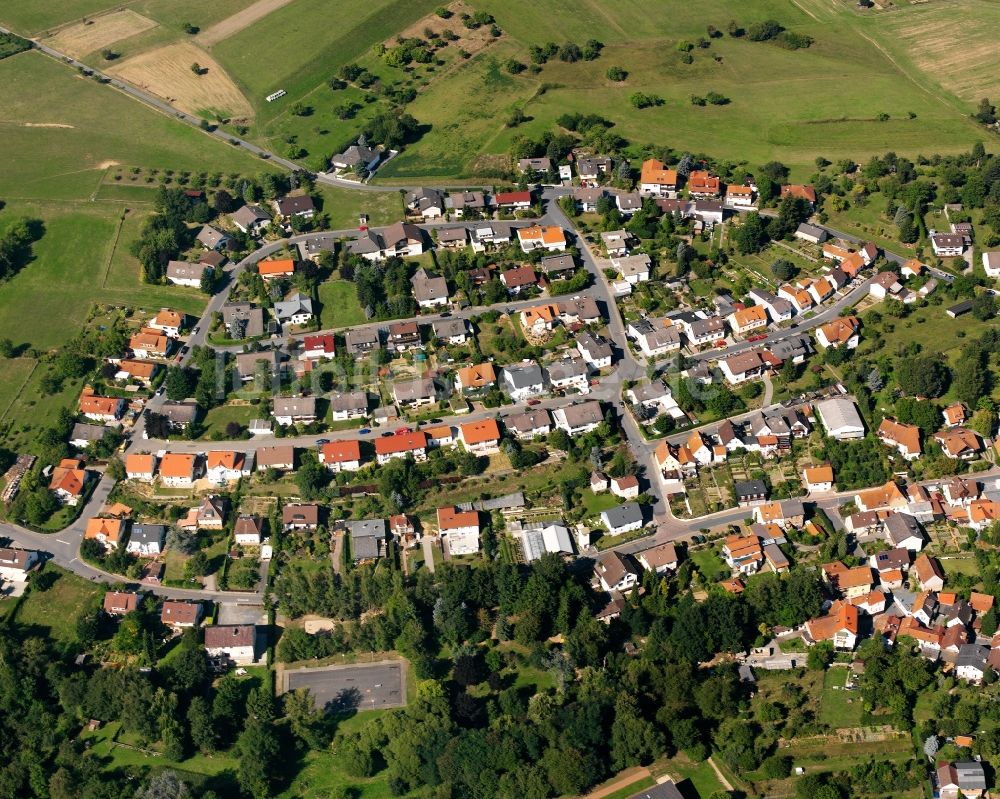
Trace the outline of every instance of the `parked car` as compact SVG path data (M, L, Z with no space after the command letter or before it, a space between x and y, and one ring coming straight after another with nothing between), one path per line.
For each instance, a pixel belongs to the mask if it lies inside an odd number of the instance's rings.
M358 431L360 436L361 435L366 435L371 433L371 430L368 428L362 428Z
M328 443L329 443L329 439L322 438L324 439L318 439L316 442L317 445L324 445Z

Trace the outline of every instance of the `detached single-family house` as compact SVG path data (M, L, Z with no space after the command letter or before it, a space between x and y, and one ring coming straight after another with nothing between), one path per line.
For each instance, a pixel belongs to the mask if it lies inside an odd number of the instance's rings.
M604 591L628 591L636 586L640 576L640 572L634 564L631 556L613 551L601 553L595 564L594 571Z
M127 523L124 519L112 518L102 518L94 517L87 520L84 536L84 540L95 540L102 544L107 550L114 550L122 539L127 527Z
M636 560L647 570L657 573L672 572L676 571L679 561L675 545L671 543L665 543L636 553Z
M411 454L416 461L422 461L426 459L426 450L428 446L427 434L421 431L406 433L400 433L390 436L384 436L375 440L376 457L379 464L384 464L395 458L404 458Z
M21 583L26 581L30 571L41 561L37 551L18 548L0 547L0 580Z
M413 380L399 381L393 384L392 391L393 397L397 405L408 408L418 408L433 404L437 399L437 391L433 380L429 378L418 378Z
M786 196L790 196L807 201L811 206L815 206L817 198L814 187L810 185L790 184L781 186L780 193L780 198L784 199Z
M623 279L630 285L635 285L649 280L651 271L651 259L646 253L611 258L612 265L621 274Z
M655 159L649 159L643 162L640 173L639 186L639 191L641 195L663 198L672 198L676 196L678 188L678 175L676 170L666 168L662 161Z
M221 530L224 526L226 513L228 508L228 501L223 497L209 496L203 498L199 506L190 509L187 517L180 522L179 526L185 529L194 530L202 529Z
M938 257L954 257L961 256L965 249L968 243L965 235L938 233L932 229L929 236L934 254Z
M920 438L920 430L917 426L898 422L886 416L882 421L878 429L877 434L880 441L887 446L895 448L904 459L909 461L917 458L921 455Z
M137 592L123 591L109 591L104 595L103 608L106 614L114 616L122 616L135 611L141 606L143 599L143 595Z
M335 337L331 334L321 334L317 335L308 335L303 338L303 350L300 358L306 360L330 360L336 357Z
M350 537L350 555L355 562L375 560L385 555L387 540L386 523L384 519L349 520L346 525L347 531Z
M459 439L467 451L479 456L494 454L500 451L501 433L496 419L484 419L459 425Z
M178 285L199 288L202 280L206 271L206 266L203 264L197 264L185 261L171 260L167 266L166 275L168 282Z
M53 492L57 500L62 504L74 507L78 504L83 495L87 480L87 474L82 460L70 458L61 460L58 466L53 467L49 483L49 490Z
M934 438L940 445L945 456L951 459L971 460L976 458L984 449L982 442L977 433L965 427L957 426L935 434Z
M89 419L106 423L117 421L123 415L126 405L124 398L96 396L88 386L80 396L78 406L80 414Z
M530 191L524 190L523 191L505 192L497 193L494 197L494 203L499 210L506 212L512 212L520 210L526 210L530 208L532 203L532 195Z
M522 251L528 253L536 249L544 249L548 251L564 251L567 246L566 236L562 228L558 226L548 226L531 225L531 226L517 229L517 235Z
M197 627L203 613L203 605L198 601L168 600L163 601L160 616L161 623L167 626L179 628Z
M593 431L603 422L604 418L600 403L596 401L587 401L579 404L561 407L554 410L552 416L556 427L563 430L571 436L580 435Z
M804 638L808 644L813 644L823 641L830 641L836 650L843 651L849 651L855 648L860 630L859 623L859 609L850 602L838 601L833 604L826 615L806 622L804 632Z
M473 554L479 551L480 541L480 532L479 513L474 510L463 510L452 506L437 508L437 522L439 531L446 544L451 555Z
M487 389L496 384L496 374L493 364L489 362L460 368L456 374L456 388L463 392L475 392Z
M259 261L257 265L260 276L266 281L272 280L278 278L290 278L294 276L295 270L295 260L291 258L283 258L281 259L268 259Z
M769 364L757 350L747 350L719 361L719 367L724 377L729 384L736 385L760 377L771 368Z
M262 447L256 450L257 471L261 471L269 469L274 469L278 471L290 471L294 469L295 463L295 448L291 445L278 445L267 447Z
M242 624L240 625L214 625L206 627L204 640L206 652L210 658L227 660L237 664L250 664L256 661L257 631L256 626L252 624Z
M711 197L718 197L721 192L721 182L719 178L708 171L702 170L692 170L687 177L687 188L689 196L702 198Z
M406 193L404 201L407 209L410 213L426 220L442 218L446 212L445 193L439 189L419 187Z
M745 336L753 332L768 327L768 316L765 308L760 305L753 305L733 312L728 316L727 320L735 335Z
M228 246L231 240L230 236L214 227L209 225L204 225L196 236L196 240L207 250L220 250Z
M465 344L469 338L469 329L465 319L458 319L450 318L446 319L435 320L431 325L434 338L452 345L458 345Z
M612 364L612 349L608 341L599 336L595 336L587 331L582 331L576 338L577 350L590 367L597 369L608 367Z
M753 187L744 185L728 185L726 189L725 200L725 204L731 207L740 208L751 208L755 207L756 201L756 193Z
M519 413L515 413L504 417L504 424L507 430L520 440L530 440L540 436L547 436L551 430L551 420L548 410L541 408L535 408Z
M242 232L254 236L260 236L272 221L272 217L257 204L249 204L243 206L232 214L230 218L234 226Z
M276 199L272 203L276 214L283 222L289 222L293 216L303 219L312 219L316 212L315 203L310 195L294 195Z
M540 366L532 361L504 367L502 371L502 386L513 402L518 402L542 395L545 390L544 378Z
M859 332L860 322L856 316L848 316L835 319L817 328L816 335L817 342L821 348L826 349L832 347L845 347L850 350L857 347L860 339Z
M898 512L890 514L883 523L886 540L893 549L904 549L914 552L919 552L924 544L923 532L918 521L907 513Z
M314 312L312 298L297 291L294 291L283 300L276 302L273 309L275 318L280 326L291 325L299 326L308 324L314 319Z
M160 480L164 486L174 488L189 488L193 486L196 477L197 455L185 453L166 453L161 460L159 470Z
M532 266L524 265L504 270L500 275L500 281L507 290L508 294L517 295L524 289L537 286L538 284L538 278Z
M308 504L295 503L285 505L282 510L282 523L285 530L314 531L318 528L320 520L320 507L315 504Z
M166 535L167 526L160 524L132 524L129 536L129 540L126 548L128 552L141 557L155 557L162 553Z
M946 763L939 766L936 773L937 783L937 795L939 799L977 799L987 794L988 785L983 765L975 761L961 761L952 763Z
M826 492L832 490L834 478L833 469L828 463L827 465L815 467L808 467L803 470L803 484L808 492Z
M361 465L361 453L359 440L353 439L330 441L321 446L318 461L335 473L343 471L357 471Z
M362 136L356 144L352 144L344 152L334 155L331 159L331 164L334 169L339 171L346 170L351 170L357 173L373 171L381 160L381 152L367 144Z
M244 546L260 546L264 537L264 520L259 516L247 514L241 514L237 518L234 524L234 540L237 545Z
M944 589L944 574L938 560L923 554L918 557L913 564L912 571L916 577L922 591L931 592L938 592Z
M130 480L136 480L149 483L153 482L156 472L157 456L152 453L131 453L126 456L125 467L126 478Z
M446 279L432 274L422 267L414 275L411 279L414 297L421 308L430 308L447 305L449 293Z
M236 481L243 477L249 477L253 471L253 455L233 450L211 450L206 453L205 470L205 476L212 483L219 486Z
M802 222L804 223L800 223L794 234L795 238L814 244L819 245L826 241L828 237L828 233L824 228Z
M643 512L641 506L633 501L603 511L600 515L602 522L611 535L619 535L639 529L643 526Z

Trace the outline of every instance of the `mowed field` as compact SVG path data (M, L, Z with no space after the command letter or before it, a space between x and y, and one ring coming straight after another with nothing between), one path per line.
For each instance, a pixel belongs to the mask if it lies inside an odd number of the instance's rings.
M204 51L191 42L180 42L141 53L107 69L108 72L169 101L180 110L207 118L220 117L244 119L253 114L253 108L223 69ZM196 63L202 68L202 74L195 74L191 66Z
M102 15L62 28L53 36L46 40L46 44L53 48L78 58L155 27L157 23L153 20L136 13L130 9L125 9Z

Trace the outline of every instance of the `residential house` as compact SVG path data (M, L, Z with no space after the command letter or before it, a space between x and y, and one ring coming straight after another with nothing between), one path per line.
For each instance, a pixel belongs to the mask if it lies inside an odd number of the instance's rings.
M7 547L0 547L0 580L21 583L26 581L30 572L40 561L39 552L31 550Z
M258 271L261 277L266 281L272 280L278 278L289 279L293 277L295 272L295 260L291 258L284 258L280 259L267 259L259 261L257 265Z
M380 341L377 329L370 327L350 329L345 333L345 347L348 351L355 359L362 358L374 351L380 349Z
M849 349L857 348L860 338L859 332L860 322L856 316L848 316L835 319L818 327L816 331L816 340L820 347L824 349L831 347L845 347Z
M115 380L122 380L133 381L148 387L151 385L153 379L160 370L160 364L148 361L126 359L118 362L118 370L115 375Z
M607 195L603 188L595 187L581 187L574 190L573 196L580 211L586 213L597 212L598 203Z
M661 160L649 159L643 162L640 173L639 186L639 191L641 195L665 198L675 198L678 188L678 178L677 171L673 169L667 169Z
M343 471L356 471L360 468L362 456L359 441L355 439L347 439L327 442L321 446L318 461L335 473Z
M469 329L465 320L449 318L434 321L431 326L433 334L435 338L448 344L455 345L465 344L469 339Z
M283 300L274 303L273 312L278 324L282 326L289 325L300 326L308 324L314 319L314 312L312 298L297 291L294 291Z
M771 368L769 364L757 350L748 350L728 357L719 361L718 365L724 377L729 384L736 385L760 377Z
M553 391L565 391L570 390L585 394L590 393L590 386L588 377L589 367L582 358L567 357L551 363L546 368L546 373L549 385Z
M967 238L963 235L941 233L931 230L929 236L934 254L939 258L950 257L956 257L962 255L968 243Z
M738 481L733 484L733 491L736 502L739 507L750 507L764 503L767 498L767 488L763 481L755 479L746 481Z
M531 158L521 158L518 162L518 171L523 174L535 175L547 173L552 169L552 160L547 157L535 157Z
M838 440L850 440L864 438L865 428L855 404L850 398L835 397L815 403L814 411L826 430L828 435Z
M942 412L944 419L944 423L947 428L953 428L964 424L968 417L965 406L961 402L957 402L945 408Z
M848 602L838 601L832 605L826 615L806 622L803 636L807 643L814 644L823 641L830 641L837 651L849 651L855 648L859 632L859 612L857 607Z
M615 202L617 209L622 216L630 217L642 208L642 198L638 193L624 192L615 193Z
M564 251L567 246L566 236L562 228L558 226L548 226L531 225L531 226L517 229L517 235L522 251L528 253L536 249L544 249L548 251Z
M387 542L387 531L385 519L363 519L361 520L351 520L346 523L346 528L350 538L350 553L354 562L375 560L385 555Z
M900 423L889 417L882 420L877 432L878 439L885 445L896 449L905 460L910 461L919 457L921 453L920 436L920 429L915 425Z
M408 223L397 222L383 230L381 236L383 244L382 251L382 256L386 258L395 256L400 257L414 257L420 255L424 250L424 238L420 228Z
M513 402L518 402L542 395L545 390L543 374L539 365L531 361L504 367L501 374L502 386Z
M780 286L777 293L779 297L789 302L796 313L803 314L812 308L814 304L813 296L805 289L800 287L789 284L785 284Z
M611 535L619 535L639 529L643 526L643 512L641 506L634 501L601 511L600 519Z
M161 623L167 626L179 628L197 627L203 613L203 607L201 603L196 601L176 600L167 599L163 602L160 615Z
M437 242L440 247L447 249L460 249L465 247L468 242L468 231L466 227L460 227L439 228L436 232Z
M500 275L500 281L507 290L508 294L515 295L519 294L522 290L538 286L538 278L533 268L527 265L523 265L504 270Z
M428 448L436 448L454 445L456 438L454 430L451 425L445 424L423 428L428 437Z
M388 329L387 346L391 351L400 352L416 349L423 349L421 331L416 321L409 320L390 324Z
M278 424L285 426L296 424L310 424L316 421L317 417L316 410L316 398L312 396L304 397L276 397L273 401L272 414Z
M558 302L557 307L562 321L567 325L588 324L596 324L603 320L597 304L591 297L575 297Z
M468 214L476 215L485 212L487 208L487 201L482 191L459 191L451 193L446 202L450 202L456 218L464 218Z
M760 524L776 524L782 529L803 527L805 516L804 504L798 500L783 500L755 506L753 510L753 518Z
M196 530L200 529L221 530L224 526L226 513L228 509L228 500L223 497L213 496L208 496L203 499L198 507L190 509L187 517L179 523L182 528Z
M88 386L84 390L79 399L78 407L79 413L89 419L107 423L117 421L123 415L126 403L124 399L113 397L101 397L94 394L92 389Z
M594 155L590 156L581 156L577 159L576 166L577 174L580 180L582 186L592 186L607 176L611 174L613 163L611 158L607 156L601 156Z
M94 540L100 542L108 551L116 549L119 543L123 538L127 529L127 522L123 519L94 517L87 520L84 535L84 540Z
M991 279L997 279L1000 275L1000 251L982 252L982 262L986 276Z
M171 339L154 328L143 328L129 338L129 346L134 358L144 359L149 358L165 358L169 353L172 347Z
M497 193L494 197L494 203L501 212L512 212L530 209L532 202L532 196L530 191L524 190L523 191L505 192Z
M221 250L229 245L231 239L227 234L210 225L204 225L196 236L196 240L207 250Z
M410 280L414 296L420 308L431 308L448 305L449 292L446 279L435 275L422 267L414 275Z
M638 497L640 492L640 488L638 478L633 474L610 479L610 490L613 495L623 499L634 499Z
M259 547L264 539L264 521L261 517L250 514L241 514L236 519L233 530L235 543L240 546L250 546Z
M618 258L626 256L628 253L631 236L627 231L620 229L619 230L607 231L601 232L600 237L603 245L609 258Z
M137 592L123 591L109 591L104 595L103 608L105 613L114 616L124 616L139 609L142 603L143 595Z
M769 570L777 574L786 573L791 567L791 563L787 557L777 544L766 544L763 549L765 564Z
M681 350L681 338L680 329L673 325L657 327L646 318L629 323L629 333L636 341L642 354L649 358L655 358Z
M315 504L294 503L285 505L282 509L282 523L285 530L314 531L318 528L320 521L320 507Z
M576 338L577 349L588 365L595 369L609 367L612 362L612 350L609 342L600 336L596 336L584 330Z
M339 171L346 170L351 170L357 173L372 172L381 160L381 152L369 146L361 137L357 143L350 146L343 152L335 155L331 158L331 164L334 169Z
M795 238L814 244L819 245L826 241L828 234L824 228L804 222L800 223L794 234Z
M934 438L940 445L945 456L952 459L971 460L976 458L984 449L982 442L977 433L967 428L958 426L935 434Z
M815 206L817 198L814 187L810 185L790 184L781 186L780 195L782 199L788 196L805 200L811 206Z
M883 522L883 526L887 542L895 549L905 549L909 551L918 552L922 549L924 542L923 532L919 523L913 516L903 512L897 512L889 515Z
M467 451L478 456L484 456L499 453L501 436L500 430L496 419L485 419L459 425L459 439Z
M407 210L412 214L420 217L425 220L439 219L445 215L446 211L445 192L435 188L420 187L407 192L404 200Z
M254 236L260 236L271 222L272 218L259 205L249 204L243 206L232 214L230 218L234 226L242 232Z
M628 591L636 586L640 576L640 572L634 564L631 556L619 553L612 550L600 554L595 563L594 571L603 590L608 591Z
M295 467L295 448L291 445L278 445L269 447L263 447L256 450L257 471L272 469L279 471L292 471Z
M463 367L456 372L456 388L463 392L476 392L485 390L495 385L497 377L492 362L485 362L480 364Z
M727 321L732 329L734 334L740 336L746 336L754 331L768 327L768 317L766 309L759 305L753 305L733 312L727 317Z
M377 461L381 466L394 458L403 458L412 455L416 461L422 461L426 459L426 451L428 444L426 433L419 431L408 433L398 433L392 436L382 437L375 440L375 445Z
M164 486L174 488L191 488L197 475L197 455L185 453L165 453L160 461L159 473L161 482Z
M213 625L205 627L204 638L205 649L210 658L230 661L237 664L251 664L257 660L257 630L254 624L241 624L239 625Z
M637 254L611 258L611 263L618 271L626 282L632 285L648 281L651 273L651 259L646 253Z
M281 363L277 351L268 349L254 352L237 353L236 358L236 370L242 382L249 382L259 377L269 380L278 375L281 368Z
M899 294L903 288L895 272L885 271L874 276L869 285L869 294L876 299L884 299L888 296L894 296Z
M239 302L237 303L227 303L222 306L222 312L223 324L227 331L230 338L237 340L248 338L256 338L264 335L265 330L264 321L264 313L262 308L256 307L247 302Z
M125 465L125 469L126 479L152 483L155 476L157 460L157 456L152 453L131 453L126 456Z
M944 589L944 574L937 559L922 554L915 561L912 568L912 572L916 577L922 591L936 592Z
M726 189L725 198L725 204L731 207L742 208L753 208L756 204L756 193L753 187L744 185L728 185Z
M668 571L673 572L677 570L679 561L675 545L667 542L636 553L636 558L645 570L661 574Z
M437 399L437 392L433 380L429 378L416 378L418 379L394 382L392 389L393 396L397 406L409 408L418 408L433 404Z
M132 524L130 531L127 552L143 557L156 557L162 553L167 529L165 525L159 524Z
M303 351L300 358L304 360L333 360L336 356L335 338L333 334L306 335L302 341Z
M62 504L74 507L78 504L83 495L88 477L82 461L78 459L68 458L61 460L59 464L52 469L49 484L49 490L53 492L57 500Z
M453 506L437 508L437 522L439 531L451 555L459 555L474 554L479 551L480 527L478 511L472 510L462 510Z
M205 468L205 476L212 483L220 486L237 481L243 477L249 477L253 471L253 454L232 450L211 450L206 453Z
M744 535L734 534L726 537L722 551L726 564L732 569L743 575L756 574L764 560L763 549L759 537L755 535Z
M167 266L166 275L167 281L173 284L190 287L199 288L206 271L206 265L191 263L186 261L170 260Z
M520 319L522 330L529 331L536 336L540 336L553 329L560 318L560 313L557 305L550 303L540 305L524 309L520 314Z
M829 464L816 467L808 467L803 470L803 484L808 492L826 492L832 490L834 479L833 469Z
M973 761L959 761L952 763L945 763L939 766L936 773L937 790L934 794L940 799L975 799L986 796L988 785L983 765L979 762Z
M835 287L833 282L824 277L814 280L810 280L804 287L812 299L817 305L821 304L835 293Z
M551 430L551 420L548 410L541 408L535 408L519 413L515 413L504 417L504 427L520 440L530 440L540 436L546 436Z
M721 192L721 182L719 178L704 170L692 170L687 177L687 186L688 194L692 197L718 197Z
M587 401L579 404L561 407L554 410L552 414L555 426L572 436L588 433L596 429L604 420L600 402L594 401Z
M289 222L293 216L303 219L311 219L315 216L316 210L312 197L308 195L295 195L275 199L272 203L276 214L283 222Z
M868 594L874 585L871 566L865 565L849 568L839 561L822 565L821 570L824 578L835 591L850 599Z
M861 512L874 511L905 511L908 507L908 502L906 497L895 482L889 480L885 485L875 488L858 492L855 498L855 505Z

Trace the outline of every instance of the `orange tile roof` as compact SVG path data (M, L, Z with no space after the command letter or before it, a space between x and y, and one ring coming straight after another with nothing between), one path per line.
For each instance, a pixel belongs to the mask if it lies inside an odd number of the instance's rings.
M676 170L666 168L662 161L654 159L650 159L643 162L641 169L640 179L640 183L645 184L654 184L672 186L677 186L677 174Z
M184 315L178 312L168 309L161 309L157 314L154 320L155 324L166 327L181 327L184 319Z
M560 226L545 226L533 225L531 226L517 229L517 234L520 241L527 241L539 239L545 244L566 244L565 234Z
M423 429L431 440L441 440L451 438L453 437L453 432L450 425L442 425Z
M944 409L943 414L948 424L957 425L965 421L966 415L965 407L960 403L954 403Z
M806 184L790 184L781 186L780 195L782 198L789 195L793 197L807 200L811 203L815 204L816 200L815 190L813 186Z
M753 195L753 190L751 187L742 185L729 185L726 192L728 196L732 196L745 197Z
M704 170L693 170L688 177L688 185L689 191L699 193L718 192L720 188L720 179L709 172Z
M153 330L148 331L144 329L130 337L129 346L133 351L145 351L152 352L156 354L165 354L169 346L169 339L159 331Z
M110 542L117 543L119 539L124 525L123 520L114 518L101 518L95 517L88 520L86 525L84 539L97 539L101 537Z
M851 278L855 278L864 266L864 259L860 253L855 252L850 254L841 261L839 268Z
M463 367L458 370L459 381L463 388L480 388L489 386L496 382L496 376L494 367L492 363L486 362L485 363Z
M828 615L806 622L809 635L813 641L822 641L832 639L838 631L845 630L857 636L859 629L859 612L857 607L850 603L844 602L836 602L831 606Z
M437 509L437 518L439 530L446 531L464 527L479 526L479 516L477 511L462 511L452 506Z
M920 431L917 426L898 422L887 417L882 420L878 430L878 435L880 439L887 441L900 447L904 454L920 454Z
M925 265L916 258L909 259L903 264L902 269L911 271L918 275L922 274L925 269Z
M907 505L906 499L895 482L889 481L884 486L859 492L858 496L861 502L867 509L872 510L879 508L901 508Z
M557 306L553 304L543 304L543 305L531 307L522 311L522 322L526 327L531 327L540 321L546 323L550 323L559 317L559 310Z
M826 340L831 344L837 345L846 343L857 332L859 325L859 320L854 316L848 316L835 319L823 325L819 328L823 333Z
M971 501L968 511L968 518L970 523L978 523L989 522L1000 519L1000 503L991 500L983 499Z
M767 314L766 309L762 306L754 305L734 312L733 316L738 328L742 328L754 323L767 321Z
M841 589L848 589L871 585L873 582L871 567L867 566L860 566L848 569L841 574L836 578L837 587Z
M155 455L148 453L135 453L127 455L125 467L127 474L152 474L155 470Z
M726 591L733 594L741 594L744 590L744 584L740 579L736 578L722 581L718 584Z
M215 468L221 468L229 470L238 469L242 469L245 462L245 457L244 453L230 450L211 450L206 453L206 468L210 469Z
M992 595L976 592L971 592L969 601L972 608L978 613L985 613L993 607L994 599Z
M183 453L168 453L163 456L160 465L160 473L161 477L173 478L178 477L189 477L193 474L195 459L195 455Z
M261 276L272 276L289 275L294 273L295 263L294 259L274 259L270 260L263 260L258 263L258 271Z
M113 517L124 518L129 516L133 513L133 508L120 502L116 502L102 509L102 514Z
M354 438L344 440L330 441L323 445L321 450L323 457L325 463L341 463L357 461L361 460L360 442Z
M71 496L76 497L82 494L86 479L86 473L83 467L83 462L76 459L63 459L58 466L54 467L50 479L49 489L53 491L59 490Z
M933 577L938 577L943 579L944 575L937 560L929 557L925 554L921 554L915 561L913 567L920 583L922 584Z
M119 370L127 372L133 377L148 379L154 375L158 367L158 364L148 361L126 359L119 362Z
M109 397L103 397L92 394L84 394L79 399L79 412L85 414L116 415L121 401L119 398Z
M935 434L934 438L939 442L946 454L956 458L968 451L975 453L981 450L982 446L976 434L971 430L960 427L951 429Z
M921 643L926 643L936 645L940 645L940 640L941 636L939 632L924 628L916 618L908 617L902 620L897 636L908 636Z
M806 482L810 484L827 483L832 483L834 478L832 466L828 465L814 467L807 467L804 471Z
M833 260L841 260L847 258L851 253L850 251L834 244L827 243L823 245L823 257Z
M394 454L413 451L426 448L427 442L427 435L421 431L377 438L375 442L376 453L382 455Z
M485 419L483 420L470 422L460 425L461 437L464 442L471 445L493 441L498 441L501 436L499 428L496 419Z

